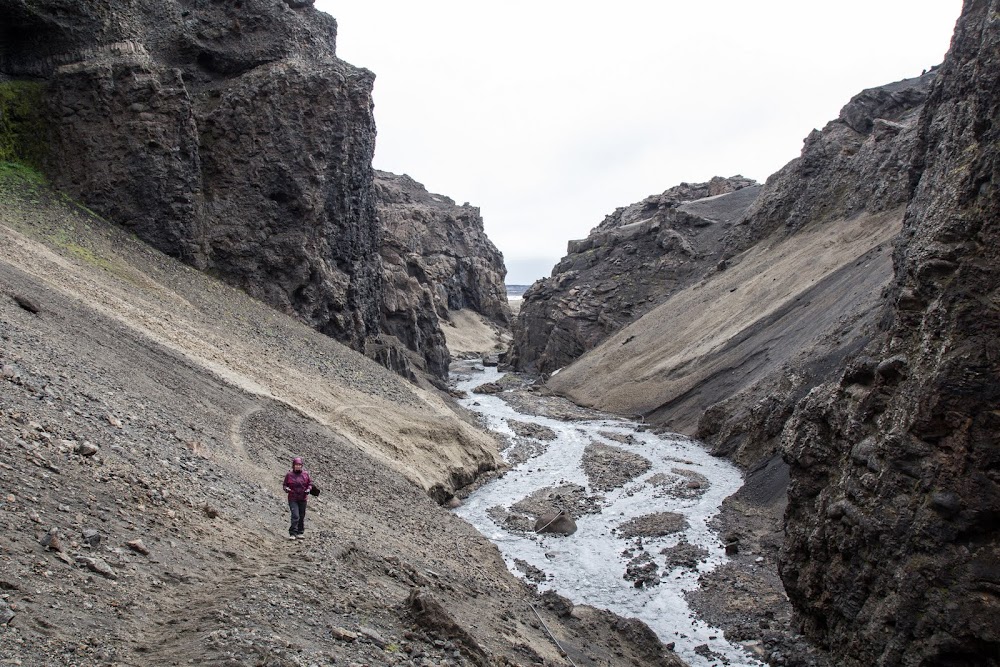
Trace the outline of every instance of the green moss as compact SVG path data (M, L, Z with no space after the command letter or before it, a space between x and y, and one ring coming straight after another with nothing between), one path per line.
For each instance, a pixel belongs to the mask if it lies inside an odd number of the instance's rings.
M48 137L47 124L44 114L43 83L16 80L0 82L0 162L14 162L38 168L42 165L48 151Z

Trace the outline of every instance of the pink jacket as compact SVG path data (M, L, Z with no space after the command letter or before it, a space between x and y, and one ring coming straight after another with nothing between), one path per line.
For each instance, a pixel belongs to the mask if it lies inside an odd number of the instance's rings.
M311 488L311 479L308 472L304 469L299 473L290 470L286 473L283 483L283 488L288 494L288 501L305 501Z

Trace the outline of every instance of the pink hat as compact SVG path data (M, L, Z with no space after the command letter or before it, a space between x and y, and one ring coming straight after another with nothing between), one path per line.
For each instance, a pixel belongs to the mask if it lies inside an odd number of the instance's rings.
M297 457L293 458L292 463L293 466L297 464L302 465L303 462L301 457Z

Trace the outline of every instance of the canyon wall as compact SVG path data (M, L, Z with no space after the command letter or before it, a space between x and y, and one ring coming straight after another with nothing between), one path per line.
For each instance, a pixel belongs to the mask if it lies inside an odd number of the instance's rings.
M727 179L717 177L706 183L680 185L613 212L583 240L570 241L567 255L555 266L550 277L538 281L527 290L513 329L514 339L509 361L517 370L547 374L565 366L702 275L721 260L723 249L718 242L754 199L760 188L751 180L738 176Z
M1000 446L998 440L1000 405L1000 235L996 221L1000 218L1000 130L996 123L1000 109L1000 2L972 0L966 2L950 50L918 124L913 190L894 255L895 277L884 301L882 326L872 342L835 381L813 390L798 406L785 432L785 449L791 472L782 577L807 633L853 665L1000 665Z
M384 266L387 237L379 222L372 159L376 134L371 93L375 75L339 60L335 54L336 22L307 0L216 2L193 0L74 3L57 0L0 0L4 39L0 47L0 85L17 92L25 81L41 87L39 117L44 136L27 155L58 187L153 246L235 286L412 378L416 369L439 379L445 376L448 356L438 322L424 313L420 287L414 294L386 294L413 286L391 280L392 268ZM484 264L502 275L502 257L482 244L489 255L470 258L466 281L480 281L463 304L487 309L488 316L503 319L495 303L472 298L472 293L503 289L476 272Z
M506 272L502 255L486 235L479 209L468 204L460 206L446 196L429 193L425 187L408 176L376 171L375 186L377 209L383 237L380 246L386 295L383 303L382 330L401 339L409 350L422 350L427 370L438 376L446 376L450 351L443 331L457 325L455 315L461 311L471 311L499 330L510 329L511 314L504 284Z
M618 412L640 414L663 426L697 435L746 466L765 461L787 467L789 480L780 571L803 631L845 665L1000 665L1000 542L1000 448L997 437L1000 402L1000 285L998 168L1000 91L1000 3L994 0L967 0L945 63L920 77L860 93L831 124L808 135L801 156L770 178L738 224L722 237L719 264L547 380L547 386L582 403Z

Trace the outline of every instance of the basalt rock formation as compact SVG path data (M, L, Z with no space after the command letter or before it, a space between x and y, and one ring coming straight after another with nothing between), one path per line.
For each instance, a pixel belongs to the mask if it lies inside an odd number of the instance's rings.
M918 123L912 189L902 232L894 253L895 277L884 300L883 323L875 339L834 382L819 387L798 405L784 436L791 473L782 577L807 633L854 665L999 665L1000 653L1000 432L1000 193L1000 30L998 1L967 0L950 49Z
M39 120L45 139L21 151L58 187L162 251L222 279L411 378L413 367L443 378L448 356L435 319L404 308L422 306L422 288L400 283L383 261L395 252L381 252L388 239L378 223L372 162L375 134L371 94L374 75L336 58L336 21L313 7L311 0L216 2L197 0L73 3L56 0L0 0L0 86L29 81L41 85ZM470 258L461 282L468 283L465 304L486 307L501 322L504 316L483 296L496 288L492 283L472 286L478 267L503 263L494 249L478 243L488 253L482 260ZM385 290L413 288L416 294L387 294ZM454 297L451 283L443 288Z
M442 327L452 323L454 313L465 310L479 314L495 327L506 330L510 327L511 314L504 286L505 269L502 255L486 235L479 209L468 204L459 207L448 197L431 193L409 176L376 171L375 186L377 213L382 226L380 250L386 291L382 314L382 331L399 338L409 350L421 350L427 370L438 376L446 376L450 356Z
M845 358L868 343L878 314L879 294L891 279L892 263L888 245L899 231L913 172L912 155L917 139L915 123L937 73L932 73L861 93L845 106L839 118L807 136L801 156L770 177L736 222L715 232L709 262L697 263L661 304L551 379L548 386L586 404L629 414L640 414L671 429L697 436L746 466L753 465L777 452L781 430L797 402L812 388L834 376ZM742 191L703 202L708 205L741 195Z
M838 119L808 137L801 157L770 178L740 224L724 238L726 263L604 342L548 381L548 386L587 404L619 412L643 413L655 421L695 433L747 466L779 450L789 476L780 574L804 632L845 665L1000 665L1000 449L996 435L1000 410L1000 239L998 235L1000 159L1000 32L998 0L966 0L945 64L923 76L861 93L846 106ZM767 469L781 465L772 455Z
M514 328L514 340L510 362L520 371L548 373L561 368L647 312L718 263L724 250L719 240L741 216L760 190L754 181L738 176L726 179L716 178L707 183L680 185L613 212L584 239L568 243L568 254L554 267L551 277L536 282L525 294Z
M336 22L304 1L76 3L2 1L0 14L7 35L0 65L3 75L44 80L50 147L43 168L54 184L161 250L221 278L355 348L378 331L381 284L377 261L378 232L371 186L375 131L371 100L372 74L344 63L335 57Z

